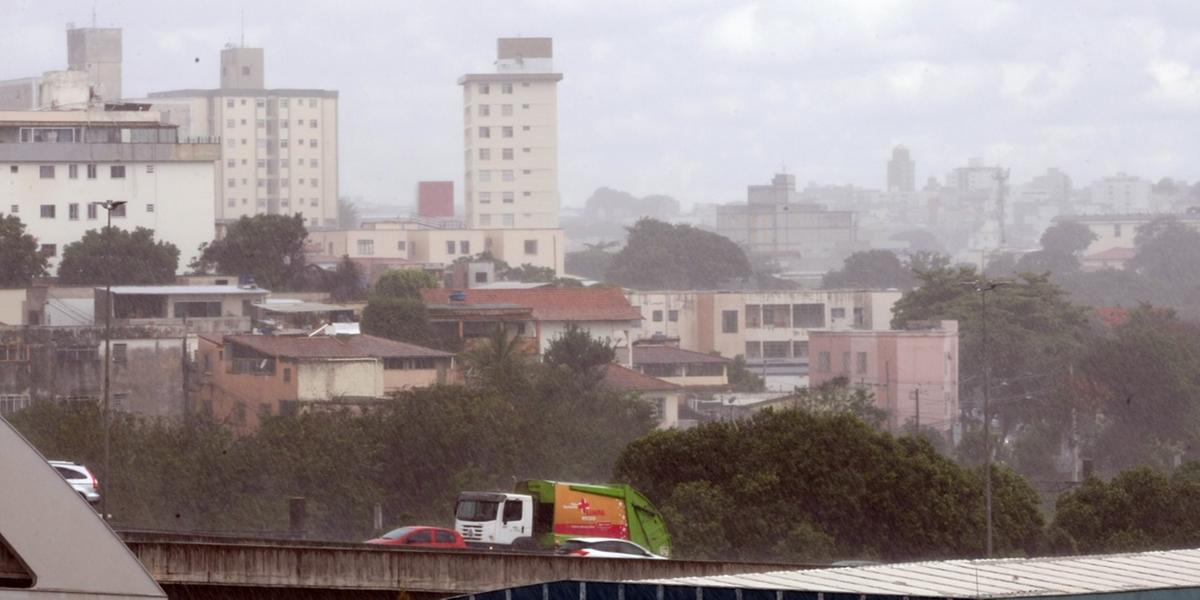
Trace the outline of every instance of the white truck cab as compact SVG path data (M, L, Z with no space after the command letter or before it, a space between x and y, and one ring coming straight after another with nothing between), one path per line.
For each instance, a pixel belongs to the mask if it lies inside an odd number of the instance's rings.
M495 492L462 492L458 498L455 515L455 528L464 538L468 544L478 546L512 546L516 548L535 548L533 534L533 498L527 495Z

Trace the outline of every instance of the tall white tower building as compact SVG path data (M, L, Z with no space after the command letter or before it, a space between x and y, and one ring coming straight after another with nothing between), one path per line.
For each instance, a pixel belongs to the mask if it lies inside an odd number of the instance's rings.
M465 165L464 182L466 223L469 228L492 229L557 229L559 225L559 206L557 147L557 84L563 76L553 70L552 38L499 38L495 73L465 74L457 82L463 86Z

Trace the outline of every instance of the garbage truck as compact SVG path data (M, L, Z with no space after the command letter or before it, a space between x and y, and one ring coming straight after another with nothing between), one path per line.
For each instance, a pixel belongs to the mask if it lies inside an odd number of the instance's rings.
M455 528L471 547L519 550L553 550L562 540L578 537L604 537L630 540L659 555L670 556L671 544L664 517L647 498L627 484L613 483L599 484L573 483L544 480L527 480L516 483L514 492L461 492L458 496L455 513Z

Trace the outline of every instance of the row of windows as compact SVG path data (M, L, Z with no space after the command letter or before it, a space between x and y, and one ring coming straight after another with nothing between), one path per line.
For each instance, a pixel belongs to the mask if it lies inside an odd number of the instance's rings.
M491 160L492 154L492 149L488 148L480 148L478 151L478 158L481 160ZM514 148L502 148L500 156L502 160L514 160ZM527 147L522 149L522 153L528 153L532 151Z
M289 161L285 158L281 158L278 165L280 169L284 169L289 168ZM226 161L226 168L236 168L238 161L231 158ZM267 168L267 161L264 159L257 159L256 164L257 168ZM318 159L312 158L307 161L308 166L315 168L318 167ZM296 166L301 167L305 166L305 159L297 159ZM241 165L245 166L248 165L247 159L241 159Z
M226 120L226 128L234 128L239 124L237 119L230 118ZM256 128L266 128L268 123L266 119L256 119ZM279 122L279 127L282 129L288 129L290 121L282 118ZM318 121L315 119L309 119L308 124L310 128L318 128ZM297 119L295 124L299 127L303 127L305 122L304 119ZM248 120L244 118L240 120L240 125L248 125Z
M663 322L664 311L660 310L652 310L652 322ZM670 322L677 322L679 314L678 310L667 310L667 320Z
M500 129L501 137L506 138L512 138L514 135L514 128L511 126L502 126ZM487 126L480 126L478 129L478 138L491 138L491 127ZM525 125L524 130L529 130L529 127Z
M235 148L239 145L238 140L231 138L226 138L226 144L227 148ZM257 139L257 147L262 148L266 148L270 141L266 139ZM287 139L279 139L279 148L288 148L291 142ZM318 141L316 138L308 139L308 146L311 148L318 148ZM240 138L240 146L248 146L248 138ZM296 145L302 148L305 144L305 139L298 139Z
M273 180L270 182L266 179L256 179L258 187L262 188L267 187L274 187ZM236 178L227 178L227 188L235 188L238 184ZM289 187L291 179L279 179L279 187ZM319 180L315 178L311 178L307 180L311 187L319 187ZM297 186L304 186L306 181L304 178L297 178ZM241 185L248 185L248 178L241 178ZM270 183L273 185L268 185Z
M480 226L493 226L493 216L500 217L500 225L505 226L514 226L515 222L514 215L510 213L505 214L496 215L488 214L481 214L479 222Z
M499 192L499 197L503 203L510 204L514 202L515 192L507 191ZM480 204L490 204L493 198L493 192L488 192L478 192L478 200ZM521 193L525 197L530 197L533 192L525 191Z
M310 108L316 108L318 104L318 100L313 97L308 99L296 99L296 106L302 106L306 100ZM280 108L285 108L289 106L289 98L281 98L278 100ZM256 98L256 107L265 107L266 100L262 98ZM235 100L231 98L226 100L226 107L231 108L235 107ZM242 98L239 103L244 106L247 105L247 98Z
M859 375L868 373L868 356L866 352L857 352L854 357L854 373ZM827 373L832 371L831 359L830 352L823 351L818 353L818 361L817 368L818 372ZM847 374L851 373L851 352L847 351L842 353L842 363L840 372Z
M296 201L296 206L300 207L308 205L308 206L319 207L319 199L315 198L310 199L298 198ZM229 198L227 201L227 207L236 207L238 203L238 198ZM258 198L256 205L262 207L267 206L267 200L262 198ZM290 199L284 198L279 201L281 206L286 207L290 206ZM247 198L240 198L241 205L249 205L249 199Z
M500 86L500 94L512 94L514 87L512 83L502 83ZM478 86L478 90L480 94L490 94L491 92L492 85L487 83L480 83ZM529 83L523 83L523 87L528 87Z
M491 105L483 104L478 105L477 112L479 116L484 117L491 116L492 110ZM510 104L500 104L500 116L513 116L513 109L514 105ZM530 104L522 104L522 109L526 110L530 108ZM469 116L470 112L469 106L464 108L464 112Z
M807 359L809 350L809 341L772 341L762 342L754 341L745 343L745 355L747 359L770 358L800 358Z
M374 240L368 239L361 239L356 241L357 250L357 254L363 256L370 256L374 255ZM397 250L401 252L406 252L406 241L397 241ZM334 254L333 242L329 242L329 253Z
M44 179L55 179L59 171L56 165L40 165L39 170L39 178ZM124 179L126 175L126 165L111 165L109 169L110 179ZM99 170L97 164L84 164L86 179L97 179ZM72 179L79 179L79 164L68 164L67 169L67 178ZM10 165L10 173L15 174L20 172L20 165ZM147 173L155 173L154 165L149 164L145 167Z
M50 204L40 205L40 217L44 219L55 219L57 216L57 209L56 205ZM86 208L86 218L89 220L94 220L98 218L99 214L100 203L88 203L84 205ZM80 219L80 204L76 203L68 204L68 219L73 221ZM113 218L126 217L126 204L113 207L111 211ZM13 214L20 214L20 205L10 205L10 212ZM146 212L154 212L154 204L146 204Z

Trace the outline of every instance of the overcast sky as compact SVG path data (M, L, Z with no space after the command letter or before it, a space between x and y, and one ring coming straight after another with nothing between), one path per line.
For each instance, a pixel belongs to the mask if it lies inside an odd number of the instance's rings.
M418 179L454 179L461 199L462 119L459 74L491 71L497 36L553 36L556 68L566 75L559 88L560 181L564 205L580 205L597 186L672 195L684 202L744 200L746 184L767 182L784 164L800 181L882 187L890 148L900 142L911 148L920 183L976 156L1010 167L1017 184L1053 165L1071 174L1077 187L1118 170L1155 180L1166 175L1195 182L1200 176L1200 1L944 2L786 0L778 2L589 1L379 2L285 0L245 2L245 44L265 47L267 86L337 89L340 93L341 193L380 203L410 204ZM164 89L217 86L219 48L240 39L242 4L225 0L146 2L97 0L97 25L124 28L124 87L126 97ZM4 0L6 32L0 39L0 80L66 68L65 24L89 25L93 2L56 0Z

